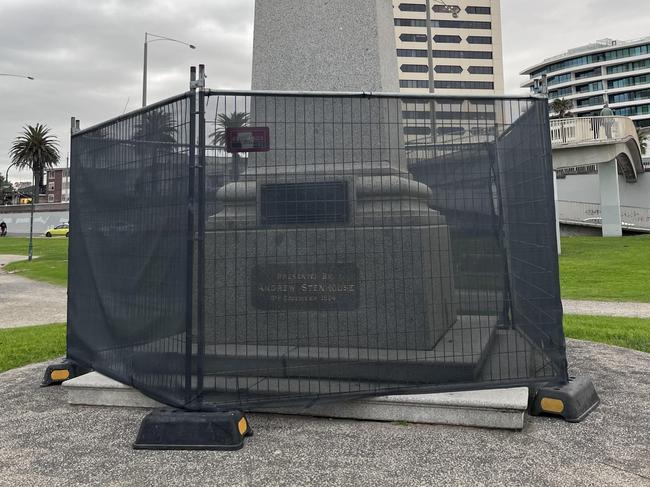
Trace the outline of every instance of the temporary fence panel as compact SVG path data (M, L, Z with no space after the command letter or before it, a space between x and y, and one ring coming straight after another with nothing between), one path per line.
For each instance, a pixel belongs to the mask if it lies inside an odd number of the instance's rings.
M195 121L192 96L184 95L73 135L71 151L71 177L68 318L68 356L122 382L132 385L165 402L183 406L187 401L188 381L185 364L188 353L188 326L192 321L192 246L187 244L193 237L189 206L191 199L191 169L193 165ZM174 373L157 366L166 355L181 361Z
M348 94L306 94L207 91L183 96L73 136L71 217L69 355L168 404L201 410L246 409L375 395L472 389L567 381L567 376L555 239L555 219L549 127L545 101L531 98L457 98Z
M206 99L206 203L207 209L203 259L205 300L202 392L204 407L254 407L371 395L498 387L567 380L555 238L552 168L547 111L544 100L208 92Z

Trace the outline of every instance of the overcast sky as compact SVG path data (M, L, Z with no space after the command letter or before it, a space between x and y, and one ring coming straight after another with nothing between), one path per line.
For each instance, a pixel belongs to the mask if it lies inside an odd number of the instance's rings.
M209 88L250 88L254 0L194 0L190 2L175 0L0 0L0 73L24 73L37 77L35 81L0 76L0 169L3 175L8 165L8 150L12 140L25 124L46 123L60 139L64 165L69 143L69 118L75 116L88 126L140 106L142 85L142 44L145 31L177 38L198 45L195 51L179 44L160 42L149 45L149 102L186 91L189 65L201 63L207 64ZM650 0L502 0L506 92L521 93L519 71L543 59L601 38L633 39L650 35ZM10 179L25 179L24 175L10 171Z

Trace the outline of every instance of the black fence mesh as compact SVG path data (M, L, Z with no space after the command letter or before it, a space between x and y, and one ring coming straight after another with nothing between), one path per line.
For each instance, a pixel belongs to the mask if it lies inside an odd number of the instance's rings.
M185 393L188 382L182 366L173 374L158 368L150 357L165 354L183 357L187 351L188 324L192 323L192 257L188 241L193 239L189 214L194 117L189 96L185 95L160 105L121 118L73 136L71 151L71 190L69 264L68 318L68 356L118 380L135 386L164 401L179 404L187 402Z
M178 98L77 135L73 139L70 274L69 355L166 403L191 409L257 408L363 396L485 388L567 381L567 375L555 238L555 217L547 107L545 100L207 92Z

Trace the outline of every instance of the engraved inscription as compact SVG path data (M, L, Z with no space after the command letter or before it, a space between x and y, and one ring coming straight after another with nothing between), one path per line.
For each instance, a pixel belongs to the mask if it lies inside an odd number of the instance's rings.
M358 308L359 296L359 271L355 264L270 264L257 266L253 269L252 284L252 290L253 304L256 308L264 310L302 310L306 311L323 310L354 310Z

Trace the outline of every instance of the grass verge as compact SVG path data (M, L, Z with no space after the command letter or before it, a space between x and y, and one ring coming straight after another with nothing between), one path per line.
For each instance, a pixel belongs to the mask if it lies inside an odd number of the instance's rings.
M650 353L650 320L646 319L593 316L586 316L566 315L564 321L564 330L567 337L623 347Z
M0 373L15 368L30 364L49 360L65 355L66 347L66 324L54 324L50 325L7 329L0 330ZM567 337L624 347L650 353L650 320L630 318L617 318L568 315L565 318L564 330Z
M560 277L563 298L606 301L650 302L650 266L647 262L650 254L650 235L621 238L569 237L562 239L562 255L560 259Z
M0 329L0 373L15 368L34 363L50 360L66 354L66 324L54 324L49 325L6 329Z
M650 267L644 264L650 254L650 235L615 239L607 239L592 237L567 237L562 239L563 253L560 259L560 276L563 298L572 299L615 301L650 302ZM23 261L7 265L5 269L9 271L18 272L26 277L63 286L67 285L68 239L62 238L35 238L34 243L34 254L40 257L31 262ZM0 254L27 255L28 239L20 237L0 239Z
M4 267L5 271L18 273L24 277L63 286L67 286L68 266L68 238L34 238L33 255L39 256L31 262L26 261L15 262ZM28 238L18 237L0 238L0 254L21 255L27 256L28 250Z

